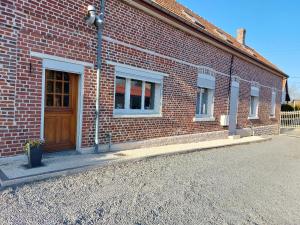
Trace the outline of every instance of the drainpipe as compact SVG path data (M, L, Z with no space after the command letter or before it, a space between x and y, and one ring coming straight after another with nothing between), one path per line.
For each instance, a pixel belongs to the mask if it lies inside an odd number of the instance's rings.
M229 73L230 77L229 81L228 96L227 112L229 116L230 110L230 98L231 92L232 76L232 69L233 65L234 55L232 55L230 65L230 69Z
M94 144L95 150L94 148L95 153L99 153L99 105L100 87L102 59L102 44L103 26L104 20L105 4L105 0L100 0L100 14L96 16L96 10L94 6L90 5L88 7L88 15L84 18L87 24L89 25L93 25L97 27L97 37L98 41L97 52L97 69L96 88L96 92L95 113L95 135Z
M228 87L229 85L228 92L228 98L227 109L227 113L229 121L230 124L230 105L231 95L232 79L232 69L233 65L234 55L231 56L230 68L229 75L230 75L229 82ZM230 132L229 130L230 125L228 128L229 133ZM228 134L231 135L230 133Z
M101 12L99 17L102 22L101 24L97 26L98 45L97 52L97 79L96 98L96 107L95 112L96 116L95 123L95 153L99 153L99 108L100 86L101 75L102 61L102 44L103 28L104 16L105 4L105 0L100 0L100 12Z

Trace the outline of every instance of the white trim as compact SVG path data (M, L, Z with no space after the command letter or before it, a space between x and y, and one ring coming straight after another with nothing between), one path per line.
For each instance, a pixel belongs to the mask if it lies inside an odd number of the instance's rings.
M258 97L259 96L259 92L260 92L259 88L255 86L251 86L251 96L252 96Z
M40 139L43 140L44 140L44 115L45 99L45 87L46 89L45 84L46 82L45 75L46 77L45 73L45 69L43 65L42 70L42 93L41 110L41 119L40 124L41 122L40 131Z
M133 115L129 114L113 114L113 118L156 118L163 117L162 114L131 114Z
M200 88L215 89L215 85L216 81L215 82L215 77L209 74L205 74L202 73L198 74L197 81L197 86Z
M165 73L155 71L151 70L149 70L141 68L128 65L115 62L106 60L106 64L116 66L114 67L118 69L118 72L130 73L137 72L137 73L145 76L149 76L150 74L151 78L153 75L162 76L168 77L169 75Z
M231 84L232 88L233 87L239 88L239 82L235 80L233 80Z
M49 59L53 60L60 61L68 63L80 65L92 68L92 69L94 68L94 64L92 63L70 59L63 57L56 56L42 53L31 51L30 50L30 55L31 57L35 57L45 59Z
M83 110L83 106L84 84L84 66L82 65L74 64L69 62L69 60L63 61L58 61L50 59L43 59L42 74L42 91L41 112L41 117L40 138L44 140L44 117L45 95L45 88L46 83L45 76L45 71L46 69L50 69L55 70L57 65L57 70L62 71L69 72L71 71L79 76L78 85L78 94L77 99L78 97L77 112L77 116L76 121L77 119L76 136L76 151L80 151L82 140L82 126Z
M76 151L80 151L81 147L82 139L82 133L83 115L83 110L84 92L84 81L85 79L84 72L81 74L79 74L78 85L78 94L77 99L78 97L77 112L77 127L76 136L77 134L76 143Z
M205 117L201 118L197 117L194 117L193 120L193 122L210 122L215 121L215 117Z
M43 64L44 68L46 65L47 69L49 69L59 71L72 73L83 74L84 72L84 66L78 64L74 64L67 62L54 60L52 59L43 59Z
M270 118L276 117L276 98L277 96L275 91L273 90L271 94L271 105L270 114Z
M258 120L260 118L257 116L250 116L249 115L248 120Z
M151 50L146 49L130 44L124 42L105 36L103 36L103 40L107 41L107 42L120 45L148 54L166 59L175 62L189 66L196 68L196 69L207 68L209 69L216 74L218 74L226 77L230 77L230 75L213 69L202 65L199 65L187 62L186 61L164 55ZM253 81L248 80L241 78L240 77L240 81L243 81L248 83L252 83ZM274 89L274 87L272 87L260 84L261 87L270 88L270 89ZM280 92L283 90L275 88L277 90L276 91Z

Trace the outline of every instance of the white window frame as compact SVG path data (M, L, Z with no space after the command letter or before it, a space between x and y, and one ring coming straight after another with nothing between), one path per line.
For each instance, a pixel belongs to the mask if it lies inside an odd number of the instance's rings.
M270 118L276 118L276 96L277 98L276 91L274 90L272 91L271 100L271 105L270 114Z
M259 103L260 105L259 98L259 87L255 86L252 86L251 89L250 99L249 110L249 115L248 119L259 119L259 115L258 117L259 111ZM253 96L254 98L254 100L255 114L251 114L252 108L252 102L251 100Z
M208 109L207 114L201 114L196 112L193 121L198 122L211 121L215 121L214 112L215 89L215 78L211 73L209 74L205 73L202 73L198 74L197 86L198 90L197 89L196 103L196 107L199 106L199 112L201 112L201 111L202 96L200 92L200 97L198 100L198 92L202 89L207 89L208 91L208 100L207 105ZM200 70L203 71L205 70Z
M126 118L153 117L162 117L162 107L163 85L163 78L167 76L166 74L154 71L147 70L118 63L107 61L107 64L114 65L115 67L115 73L114 96L114 104L113 117L120 118ZM130 109L130 93L131 81L132 79L142 81L141 109ZM124 109L115 109L115 103L116 81L116 77L126 78L125 89L125 105ZM145 93L145 83L148 82L155 83L154 109L150 110L144 109Z

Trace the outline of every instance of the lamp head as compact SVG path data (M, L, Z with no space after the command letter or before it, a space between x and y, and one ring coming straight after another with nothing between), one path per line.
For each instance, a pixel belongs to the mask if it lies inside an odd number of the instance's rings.
M89 5L87 9L87 11L88 11L86 16L84 18L85 22L89 25L93 25L95 22L97 16L96 14L96 10L94 6L93 5Z

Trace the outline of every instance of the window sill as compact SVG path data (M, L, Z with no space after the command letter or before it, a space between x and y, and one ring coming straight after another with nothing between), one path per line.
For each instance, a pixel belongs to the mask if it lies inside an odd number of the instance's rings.
M193 120L195 122L211 122L215 121L215 117L208 117L204 118L206 117L200 118L198 117L194 117Z
M248 120L259 120L259 117L257 116L250 116L249 115Z
M272 119L276 119L276 118L275 114L274 116L271 116L268 118Z
M162 114L115 114L114 113L113 118L158 118L162 117Z

